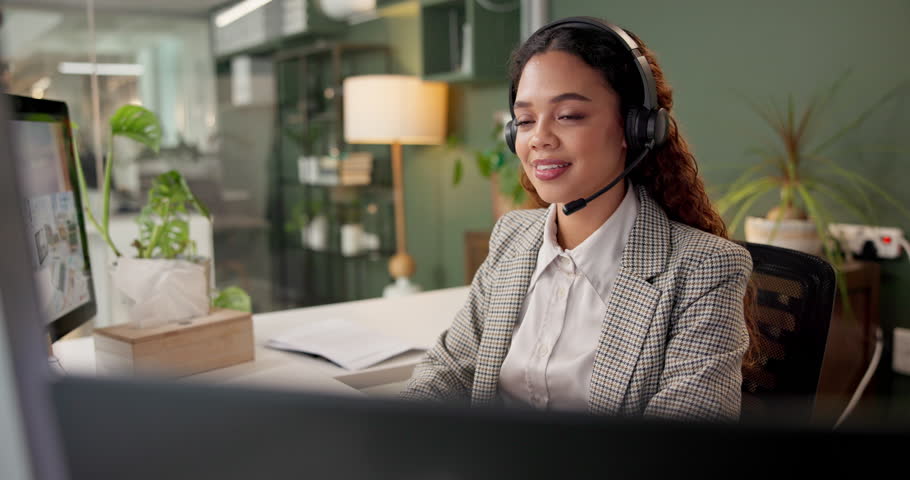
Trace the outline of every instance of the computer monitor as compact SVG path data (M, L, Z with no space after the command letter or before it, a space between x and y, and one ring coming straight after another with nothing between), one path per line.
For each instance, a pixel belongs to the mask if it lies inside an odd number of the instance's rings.
M16 141L18 179L24 202L22 210L30 246L28 254L37 284L41 310L51 341L55 341L94 317L96 309L80 191L76 180L74 146L67 105L62 102L9 95L8 100L11 110L10 133Z
M19 179L20 162L14 161L13 144L18 140L10 137L9 96L0 95L0 222L0 311L0 358L0 417L16 419L9 424L0 418L2 429L0 444L0 478L68 479L55 412L51 402L51 372L47 360L47 347L43 338L45 326L38 304L32 262L28 257L33 246L26 237L23 212L26 206ZM13 449L25 453L10 459Z

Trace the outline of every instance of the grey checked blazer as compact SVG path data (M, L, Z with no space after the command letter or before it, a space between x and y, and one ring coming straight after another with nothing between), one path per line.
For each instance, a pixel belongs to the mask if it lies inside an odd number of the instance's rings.
M640 210L622 254L622 263L609 301L594 362L588 404L590 413L657 416L684 419L734 420L739 417L741 398L741 361L750 341L743 317L743 299L752 267L751 257L745 249L729 241L671 220L642 187L638 187ZM546 215L546 209L512 211L498 221L491 236L489 254L475 275L467 300L450 327L417 366L403 394L403 398L468 401L473 405L499 404L497 392L500 369L511 344L512 334L535 267Z

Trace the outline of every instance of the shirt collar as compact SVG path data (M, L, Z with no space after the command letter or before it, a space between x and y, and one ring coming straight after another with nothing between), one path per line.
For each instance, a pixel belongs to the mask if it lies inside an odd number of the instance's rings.
M565 250L557 243L556 204L551 204L547 211L543 234L543 240L538 255L536 267L529 286L529 290L533 287L540 276L553 261L561 256L567 256L571 258L577 270L584 274L603 300L607 300L607 285L604 281L604 272L614 265L620 265L623 251L631 232L638 214L640 203L637 193L631 182L627 182L625 195L621 203L609 218L594 232L573 250Z

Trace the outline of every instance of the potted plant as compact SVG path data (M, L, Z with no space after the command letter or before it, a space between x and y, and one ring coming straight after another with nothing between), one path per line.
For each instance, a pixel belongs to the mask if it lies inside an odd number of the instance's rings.
M355 198L347 204L341 207L340 241L340 251L343 256L355 256L361 253L364 248L364 231L361 219L361 201Z
M472 157L481 175L491 180L494 218L498 218L511 210L522 208L533 208L537 206L531 204L530 199L520 183L521 164L519 158L508 149L503 137L503 130L505 123L511 118L507 113L501 113L494 116L495 125L491 135L494 145L490 149L475 151L467 151L463 144L454 136L450 136L447 141L448 150L459 152L454 165L453 174L453 186L459 185L463 177L464 163L463 156Z
M785 108L774 104L768 109L749 101L751 107L773 131L776 137L773 144L749 149L748 153L758 157L758 162L733 182L716 204L722 215L732 211L731 234L736 232L745 219L746 241L766 243L823 255L837 267L841 265L842 253L830 233L829 224L834 217L822 201L828 200L857 215L868 223L874 224L870 195L876 195L910 219L910 212L890 195L865 177L834 162L827 153L843 136L863 124L874 111L894 96L905 83L889 91L851 121L841 126L825 137L820 137L820 123L826 116L826 109L848 75L848 70L820 95L814 96L802 110L798 112L791 95ZM778 194L779 202L763 218L746 216L758 200L772 193Z
M103 209L100 223L85 200L85 215L99 232L117 258L111 267L112 283L117 291L125 295L129 319L139 327L148 327L207 314L210 306L250 311L250 298L241 289L233 287L217 294L212 301L209 296L210 260L195 256L195 243L190 239L188 217L190 207L211 220L209 211L192 192L185 180L177 171L166 172L155 179L149 192L147 204L137 218L140 235L131 245L136 249L135 257L125 257L111 239L109 227L111 181L114 159L113 142L115 137L127 138L140 143L156 152L160 149L161 125L154 113L138 105L126 105L117 110L109 121L110 129L107 141L107 153L102 190ZM78 148L74 148L77 180L83 195L87 197L87 188L78 155Z
M290 232L294 232L299 231L301 236L301 245L315 251L322 251L326 250L328 242L328 219L323 211L323 203L319 200L313 200L308 203L301 201L292 206L289 218L285 223L285 231Z

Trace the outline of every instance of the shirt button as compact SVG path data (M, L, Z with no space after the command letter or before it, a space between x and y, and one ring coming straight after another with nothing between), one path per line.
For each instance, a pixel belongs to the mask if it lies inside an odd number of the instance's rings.
M548 355L549 351L548 347L545 345L540 345L538 348L538 355L540 358L544 358Z
M561 287L560 286L557 290L557 298L563 298L565 295L565 289Z

